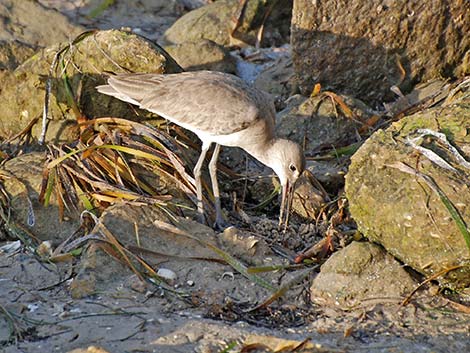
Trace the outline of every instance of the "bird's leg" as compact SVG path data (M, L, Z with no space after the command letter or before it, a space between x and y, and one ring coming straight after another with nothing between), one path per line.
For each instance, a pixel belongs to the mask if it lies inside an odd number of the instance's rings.
M201 169L206 155L209 148L211 144L203 144L201 149L201 153L194 169L194 174L196 186L197 200L197 209L200 218L200 222L204 224L205 222L202 193L202 182L201 175L202 177Z
M217 164L218 158L220 151L220 145L216 144L214 149L213 154L209 163L209 171L211 179L213 194L214 194L215 202L216 214L215 227L219 229L225 229L226 223L223 217L221 206L219 189L217 177Z

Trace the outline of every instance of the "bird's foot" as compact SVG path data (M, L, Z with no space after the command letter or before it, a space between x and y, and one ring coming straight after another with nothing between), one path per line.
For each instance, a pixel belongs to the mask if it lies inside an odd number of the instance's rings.
M204 225L208 225L208 221L207 223L206 218L204 214L203 213L199 213L197 218L198 222Z
M215 222L213 225L214 230L219 231L223 231L229 227L232 226L222 217L217 217Z
M226 229L231 226L221 215L220 217L216 217L216 219L212 226L213 229L220 232L225 230ZM211 226L210 222L207 221L205 215L203 214L199 214L198 217L198 222L204 225L206 225Z

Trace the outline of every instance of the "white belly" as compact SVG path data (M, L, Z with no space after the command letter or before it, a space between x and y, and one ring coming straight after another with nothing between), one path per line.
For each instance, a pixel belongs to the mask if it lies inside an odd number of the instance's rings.
M224 135L214 135L201 131L192 131L205 143L215 143L219 144L223 146L230 146L234 147L235 146L242 147L246 142L247 135L247 131L244 130L230 134Z

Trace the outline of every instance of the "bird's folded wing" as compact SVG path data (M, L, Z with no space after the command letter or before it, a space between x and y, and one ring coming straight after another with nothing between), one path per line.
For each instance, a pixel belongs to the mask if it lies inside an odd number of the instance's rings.
M271 113L268 99L262 93L252 88L233 76L220 73L206 72L195 73L185 73L165 75L155 74L126 74L109 77L108 85L96 87L99 91L158 114L184 127L194 127L209 134L228 134L245 129L262 117L266 119Z

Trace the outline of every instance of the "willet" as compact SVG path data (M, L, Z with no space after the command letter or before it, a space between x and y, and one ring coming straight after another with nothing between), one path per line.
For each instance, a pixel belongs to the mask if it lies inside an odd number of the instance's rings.
M209 164L209 168L216 209L216 226L223 227L225 222L222 213L216 172L220 145L240 147L264 164L272 168L279 178L282 188L282 194L279 221L279 226L287 227L293 196L293 189L296 181L304 170L305 160L301 147L292 141L275 137L275 113L274 104L267 94L252 87L236 76L218 72L202 71L173 74L119 74L108 79L108 85L97 86L98 91L155 113L178 125L195 133L202 141L202 151L194 169L198 203L197 207L203 221L204 215L202 197L201 170L206 154L211 145L215 142L215 148Z

